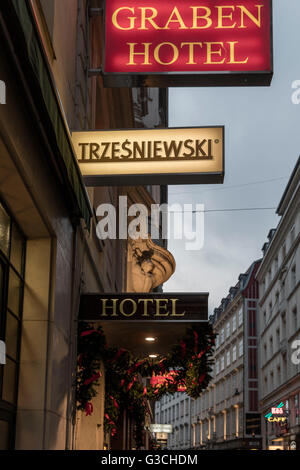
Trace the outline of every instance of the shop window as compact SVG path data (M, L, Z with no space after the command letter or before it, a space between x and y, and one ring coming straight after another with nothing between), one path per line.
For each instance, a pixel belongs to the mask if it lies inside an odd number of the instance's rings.
M19 316L20 310L20 305L22 290L22 281L18 275L11 268L9 271L8 299L8 301L7 305L10 311L16 315L17 316Z
M3 400L12 404L16 404L16 396L17 374L17 366L16 362L12 360L7 357L6 360L6 364L4 368L3 381L2 398Z
M17 399L18 373L19 367L19 355L21 335L22 304L23 300L24 280L25 239L17 225L5 207L0 202L0 339L6 343L6 364L0 367L0 428L4 430L5 434L0 440L0 449L5 446L14 447L14 432L13 425L15 418Z
M9 442L10 430L9 421L0 418L0 450L9 450Z
M7 258L9 255L10 232L10 219L3 206L0 203L0 249L4 254Z
M15 224L12 225L11 248L10 259L11 263L16 271L20 273L22 272L23 265L24 251L24 238Z

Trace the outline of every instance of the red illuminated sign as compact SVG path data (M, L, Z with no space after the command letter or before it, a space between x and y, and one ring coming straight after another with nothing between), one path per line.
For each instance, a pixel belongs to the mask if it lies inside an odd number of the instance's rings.
M284 412L283 408L271 408L271 411L272 415L283 415L284 413Z
M157 86L235 84L269 84L272 76L272 2L268 0L208 0L193 2L186 0L110 0L106 2L105 17L105 54L104 77L108 85L115 86Z

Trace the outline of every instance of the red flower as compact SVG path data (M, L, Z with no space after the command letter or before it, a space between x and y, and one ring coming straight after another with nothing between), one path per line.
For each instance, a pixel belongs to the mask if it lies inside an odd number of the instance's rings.
M88 385L93 382L95 381L102 376L102 375L101 371L99 374L99 372L95 374L93 374L93 376L89 378L84 381L83 385Z
M85 410L86 416L91 415L93 412L93 404L91 402L87 402L85 406Z
M136 380L136 377L134 377L134 378L129 384L127 388L128 391L131 389L133 385Z
M199 379L199 384L201 384L205 378L206 376L206 374L205 373L201 374L201 375Z
M198 342L198 334L195 330L193 331L195 339L195 345L194 350L195 354L197 352Z
M183 358L186 354L186 343L182 340L181 339L180 344L182 351L182 356Z
M119 406L117 402L114 397L110 396L110 397L113 402L115 407L118 408L119 408Z
M94 329L90 329L90 330L83 331L80 336L82 337L87 336L91 334L95 331Z

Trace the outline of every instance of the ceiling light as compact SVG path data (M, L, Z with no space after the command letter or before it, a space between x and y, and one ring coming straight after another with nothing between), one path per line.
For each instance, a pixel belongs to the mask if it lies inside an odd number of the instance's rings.
M147 337L144 339L148 342L155 342L156 340L156 338L154 337Z
M156 354L151 354L150 353L149 358L156 358L159 356Z

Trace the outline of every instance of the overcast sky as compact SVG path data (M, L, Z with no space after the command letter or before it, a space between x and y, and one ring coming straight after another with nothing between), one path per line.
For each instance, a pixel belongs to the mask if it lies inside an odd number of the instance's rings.
M199 88L169 88L169 126L200 126L225 125L226 150L225 157L225 181L223 185L199 185L169 186L169 203L182 203L204 204L206 210L219 209L265 207L277 207L289 177L300 153L300 106L292 103L292 82L300 79L300 0L273 0L274 20L274 75L271 87ZM214 212L205 214L205 240L203 249L199 251L186 251L183 241L169 240L168 248L174 256L177 264L176 272L164 286L164 291L191 292L209 291L210 295L210 313L228 293L229 288L237 283L239 273L246 271L253 261L260 258L262 254L261 250L270 228L276 227L279 220L274 210L246 212ZM260 184L251 183L266 181Z

